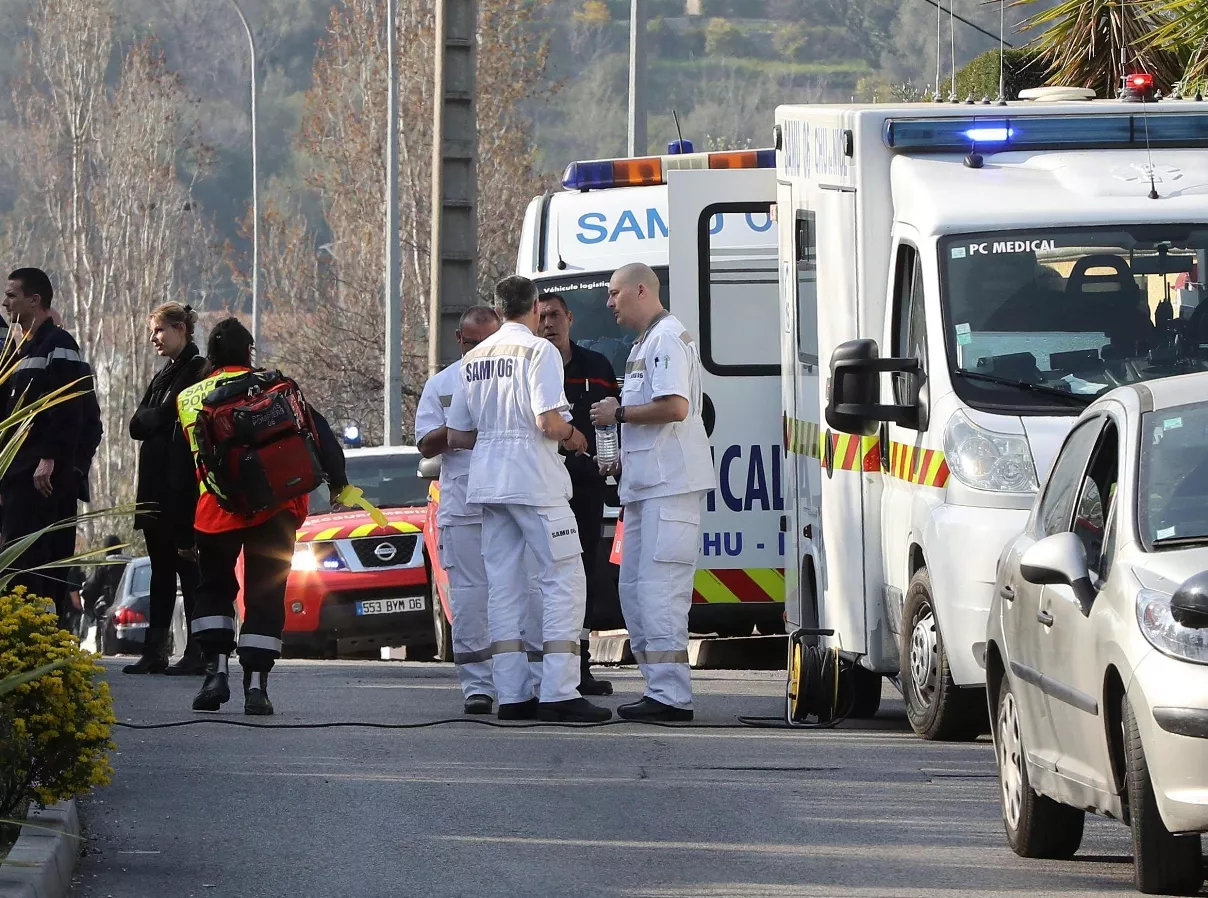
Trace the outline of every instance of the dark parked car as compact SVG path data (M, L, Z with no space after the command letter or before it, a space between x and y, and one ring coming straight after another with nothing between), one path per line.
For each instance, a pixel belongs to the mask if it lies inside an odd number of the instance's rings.
M141 654L148 625L151 569L149 557L139 557L128 562L118 585L116 599L98 629L102 655ZM174 653L178 648L182 650L187 638L183 599L178 593L169 634L169 651Z

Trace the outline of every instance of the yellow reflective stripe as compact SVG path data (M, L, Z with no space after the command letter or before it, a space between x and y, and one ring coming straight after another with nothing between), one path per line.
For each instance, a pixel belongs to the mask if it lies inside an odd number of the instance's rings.
M371 522L371 523L360 525L354 528L350 534L350 538L360 538L368 535L377 529L377 525Z
M340 527L333 527L317 532L313 538L314 541L325 541L333 538L343 529Z
M440 496L440 490L438 482L433 481L430 485L428 495L429 500L439 502Z
M397 531L405 534L422 532L422 528L410 523L404 522L394 522L390 525Z
M755 569L744 569L746 574L768 595L779 601L783 601L785 588L783 575L778 569L753 568Z
M934 454L928 469L924 474L922 482L926 485L936 485L940 470L944 462L944 453L936 451Z
M701 569L696 572L694 580L694 587L708 603L714 604L729 603L737 603L741 601L707 569Z

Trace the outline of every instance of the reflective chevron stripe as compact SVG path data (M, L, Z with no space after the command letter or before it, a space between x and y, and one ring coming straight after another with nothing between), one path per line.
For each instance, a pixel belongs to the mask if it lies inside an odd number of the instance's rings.
M784 578L783 569L769 568L752 568L748 569L700 569L695 573L693 604L715 604L784 602Z

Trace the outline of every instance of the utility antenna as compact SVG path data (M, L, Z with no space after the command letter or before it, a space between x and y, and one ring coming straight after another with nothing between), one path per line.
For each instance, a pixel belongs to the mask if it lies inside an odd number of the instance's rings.
M937 16L936 41L936 62L935 95L934 99L938 102L941 96L939 87L941 74L942 40L942 3L936 3Z
M672 113L675 126L680 145L682 152L683 144L683 138L677 111L673 108Z
M1146 98L1143 94L1141 99L1142 107L1142 116L1144 125L1147 156L1148 161L1147 165L1151 188L1148 197L1154 200L1159 199L1159 195L1156 189L1155 173L1150 142L1148 126L1148 120L1146 108Z
M953 7L955 0L949 0L950 49L951 79L950 85L949 102L955 103L957 101L956 90L955 40L954 35L954 12Z
M998 101L999 105L1006 105L1005 90L1005 60L1004 43L1005 21L1005 4L1006 0L1000 0L999 55L1000 71Z

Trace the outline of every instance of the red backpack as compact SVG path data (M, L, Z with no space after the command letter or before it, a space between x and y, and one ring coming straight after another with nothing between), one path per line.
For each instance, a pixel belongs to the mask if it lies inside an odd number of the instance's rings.
M325 479L320 460L313 421L298 384L277 371L252 371L221 382L203 399L195 430L198 448L198 467L219 503L228 512L249 517L314 491Z

